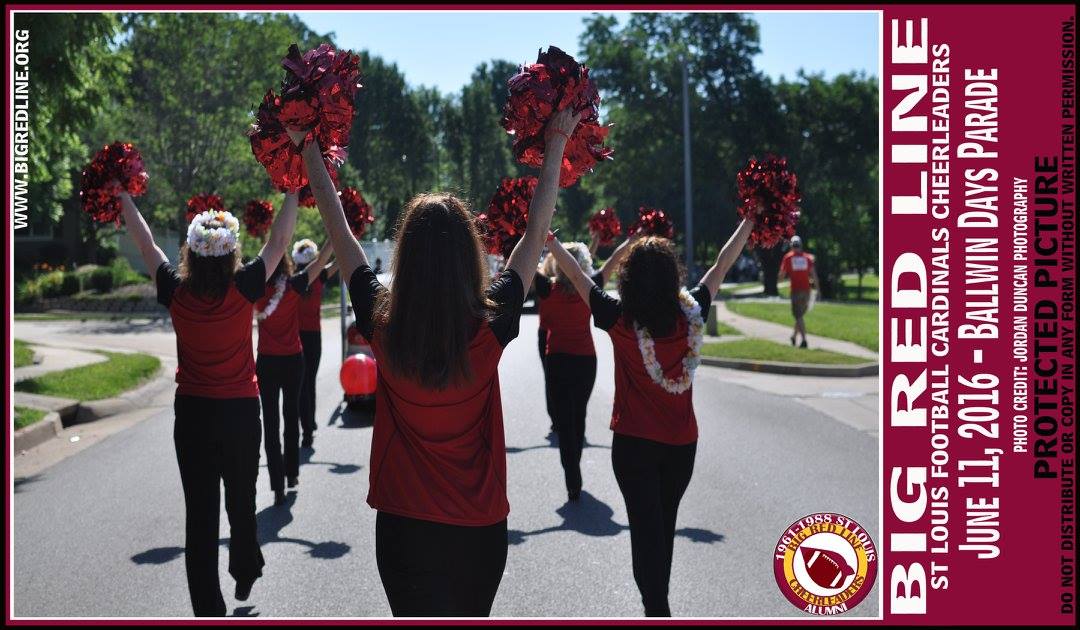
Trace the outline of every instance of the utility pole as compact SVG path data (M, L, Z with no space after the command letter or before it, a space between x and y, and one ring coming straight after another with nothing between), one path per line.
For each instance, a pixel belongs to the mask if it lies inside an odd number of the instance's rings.
M687 70L687 62L681 58L683 109L684 171L684 179L685 201L684 205L685 217L685 264L687 273L696 278L694 263L693 216L691 161L690 119L689 92Z

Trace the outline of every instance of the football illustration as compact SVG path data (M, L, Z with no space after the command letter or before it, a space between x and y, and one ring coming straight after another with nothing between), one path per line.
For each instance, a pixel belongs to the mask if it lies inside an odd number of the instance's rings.
M807 572L814 583L823 588L831 589L840 588L847 577L855 573L855 571L840 554L832 551L802 546L801 549Z

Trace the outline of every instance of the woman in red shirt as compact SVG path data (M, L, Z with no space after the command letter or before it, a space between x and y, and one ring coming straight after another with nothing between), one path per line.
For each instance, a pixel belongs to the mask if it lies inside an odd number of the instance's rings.
M433 193L413 197L399 217L391 287L383 287L369 266L361 246L352 235L315 141L307 144L302 152L314 195L348 286L360 333L369 340L379 366L370 465L368 504L376 510L376 556L381 578L393 613L398 616L488 616L505 566L507 547L506 457L498 367L504 346L516 336L525 289L522 279L533 275L554 210L564 147L581 116L565 110L554 115L546 134L544 161L529 209L527 228L495 281L488 282L485 250L476 221L463 202L449 194ZM289 131L299 145L305 133Z
M286 254L267 280L267 293L255 304L255 318L258 322L259 337L256 370L259 382L263 416L264 447L267 454L270 484L275 496L275 505L284 505L286 476L289 489L298 486L299 462L299 436L300 392L304 375L304 360L299 330L300 317L299 308L303 293L307 291L311 278L319 274L321 267L309 264L304 271L294 274L292 262ZM284 445L281 440L281 420L284 416Z
M316 379L321 357L322 342L321 335L321 305L323 292L326 282L336 275L336 267L332 264L327 264L332 253L332 248L325 245L322 249L318 249L315 243L308 238L294 243L292 257L294 262L302 272L314 271L315 275L308 274L310 281L305 291L301 291L301 299L299 309L299 333L303 351L304 371L299 398L301 427L303 434L301 446L308 449L313 445L314 433L317 427L315 422L316 400Z
M542 351L544 358L545 392L549 415L558 438L561 462L569 500L578 501L583 482L580 469L580 461L584 445L587 406L596 377L596 355L590 331L590 307L577 293L567 276L556 266L554 278L537 272L534 281L541 322L545 335ZM602 288L627 251L628 240L618 247L599 272L593 273L591 250L582 243L570 243L565 246L584 273L591 274L593 282Z
M241 266L238 221L229 212L205 212L192 219L177 269L155 243L149 228L128 193L120 193L124 222L148 269L156 271L158 301L169 309L177 340L177 358L174 439L186 507L185 561L190 596L196 616L225 616L226 610L220 587L218 569L220 485L224 481L226 510L230 524L229 571L236 581L235 598L246 600L265 563L257 540L255 503L260 441L259 390L252 347L252 318L255 302L264 295L267 268L277 267L291 238L296 222L297 194L289 193L256 260Z
M744 219L700 282L690 291L681 288L683 274L672 241L649 235L632 244L619 272L619 299L608 295L581 269L573 255L553 238L549 246L559 265L583 299L589 300L595 326L608 332L614 347L615 389L611 425L613 431L612 466L626 504L631 534L633 572L647 616L669 616L668 591L678 506L692 474L698 434L692 399L692 385L710 303L722 280L743 249L754 223Z

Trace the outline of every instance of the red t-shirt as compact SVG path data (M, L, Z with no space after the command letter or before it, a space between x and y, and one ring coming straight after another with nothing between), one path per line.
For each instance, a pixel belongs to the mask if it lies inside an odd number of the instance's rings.
M327 279L325 268L308 287L307 291L302 294L299 309L299 330L305 332L321 332L321 305L324 286Z
M539 304L540 326L547 331L546 354L566 354L588 356L595 356L595 350L590 329L591 310L589 306L573 288L567 290L559 286L556 280L538 274L535 279L536 293ZM598 284L598 273L594 277L594 282Z
M683 445L695 442L699 438L692 397L693 386L679 394L670 394L647 374L635 330L624 320L619 300L607 294L599 287L594 287L590 297L595 326L608 331L613 345L615 369L615 391L610 428L617 433L673 445ZM687 335L689 324L682 314L672 335L653 339L657 360L667 378L678 378L684 369L681 363L689 350ZM707 314L711 298L706 287L700 285L690 292L702 309Z
M792 292L804 292L810 290L810 278L814 265L814 256L805 252L798 252L791 250L783 257L781 265L781 269L790 279L790 288Z
M429 390L386 369L378 369L374 422L370 459L368 504L374 509L407 517L455 525L476 526L490 525L506 519L509 509L506 491L506 457L498 366L505 345L517 335L524 290L519 276L507 270L493 282L487 294L499 306L489 321L479 323L468 350L472 381L440 390ZM359 331L370 341L377 364L386 359L380 332L374 330L372 315L376 298L383 288L367 265L358 268L348 283Z
M299 335L300 325L299 310L302 290L307 287L307 274L302 272L290 277L281 276L279 286L276 281L268 283L265 294L255 305L256 317L259 323L258 353L262 355L287 356L302 353L302 345ZM260 313L264 313L279 290L280 285L281 296L275 309L265 318L259 319Z
M252 327L253 303L263 295L265 284L265 266L260 257L235 273L235 281L224 297L218 300L207 300L195 295L182 284L176 268L166 261L157 270L157 301L169 309L176 336L178 362L175 379L177 386L176 394L219 399L257 397L259 392L257 383L251 337Z

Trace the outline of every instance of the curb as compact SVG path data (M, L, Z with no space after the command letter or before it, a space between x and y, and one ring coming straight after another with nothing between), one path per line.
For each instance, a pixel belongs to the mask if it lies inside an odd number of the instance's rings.
M136 410L145 406L145 401L152 398L166 388L172 385L173 381L165 368L166 364L163 360L158 374L145 384L118 397L92 401L80 402L71 424L82 424L103 419L107 417Z
M59 414L54 411L48 413L39 421L31 425L15 431L14 438L14 450L16 454L37 446L59 435L63 425Z
M870 363L846 365L828 365L789 363L725 358L702 356L701 363L705 365L756 372L791 375L837 377L854 377L875 376L879 374L879 363Z

